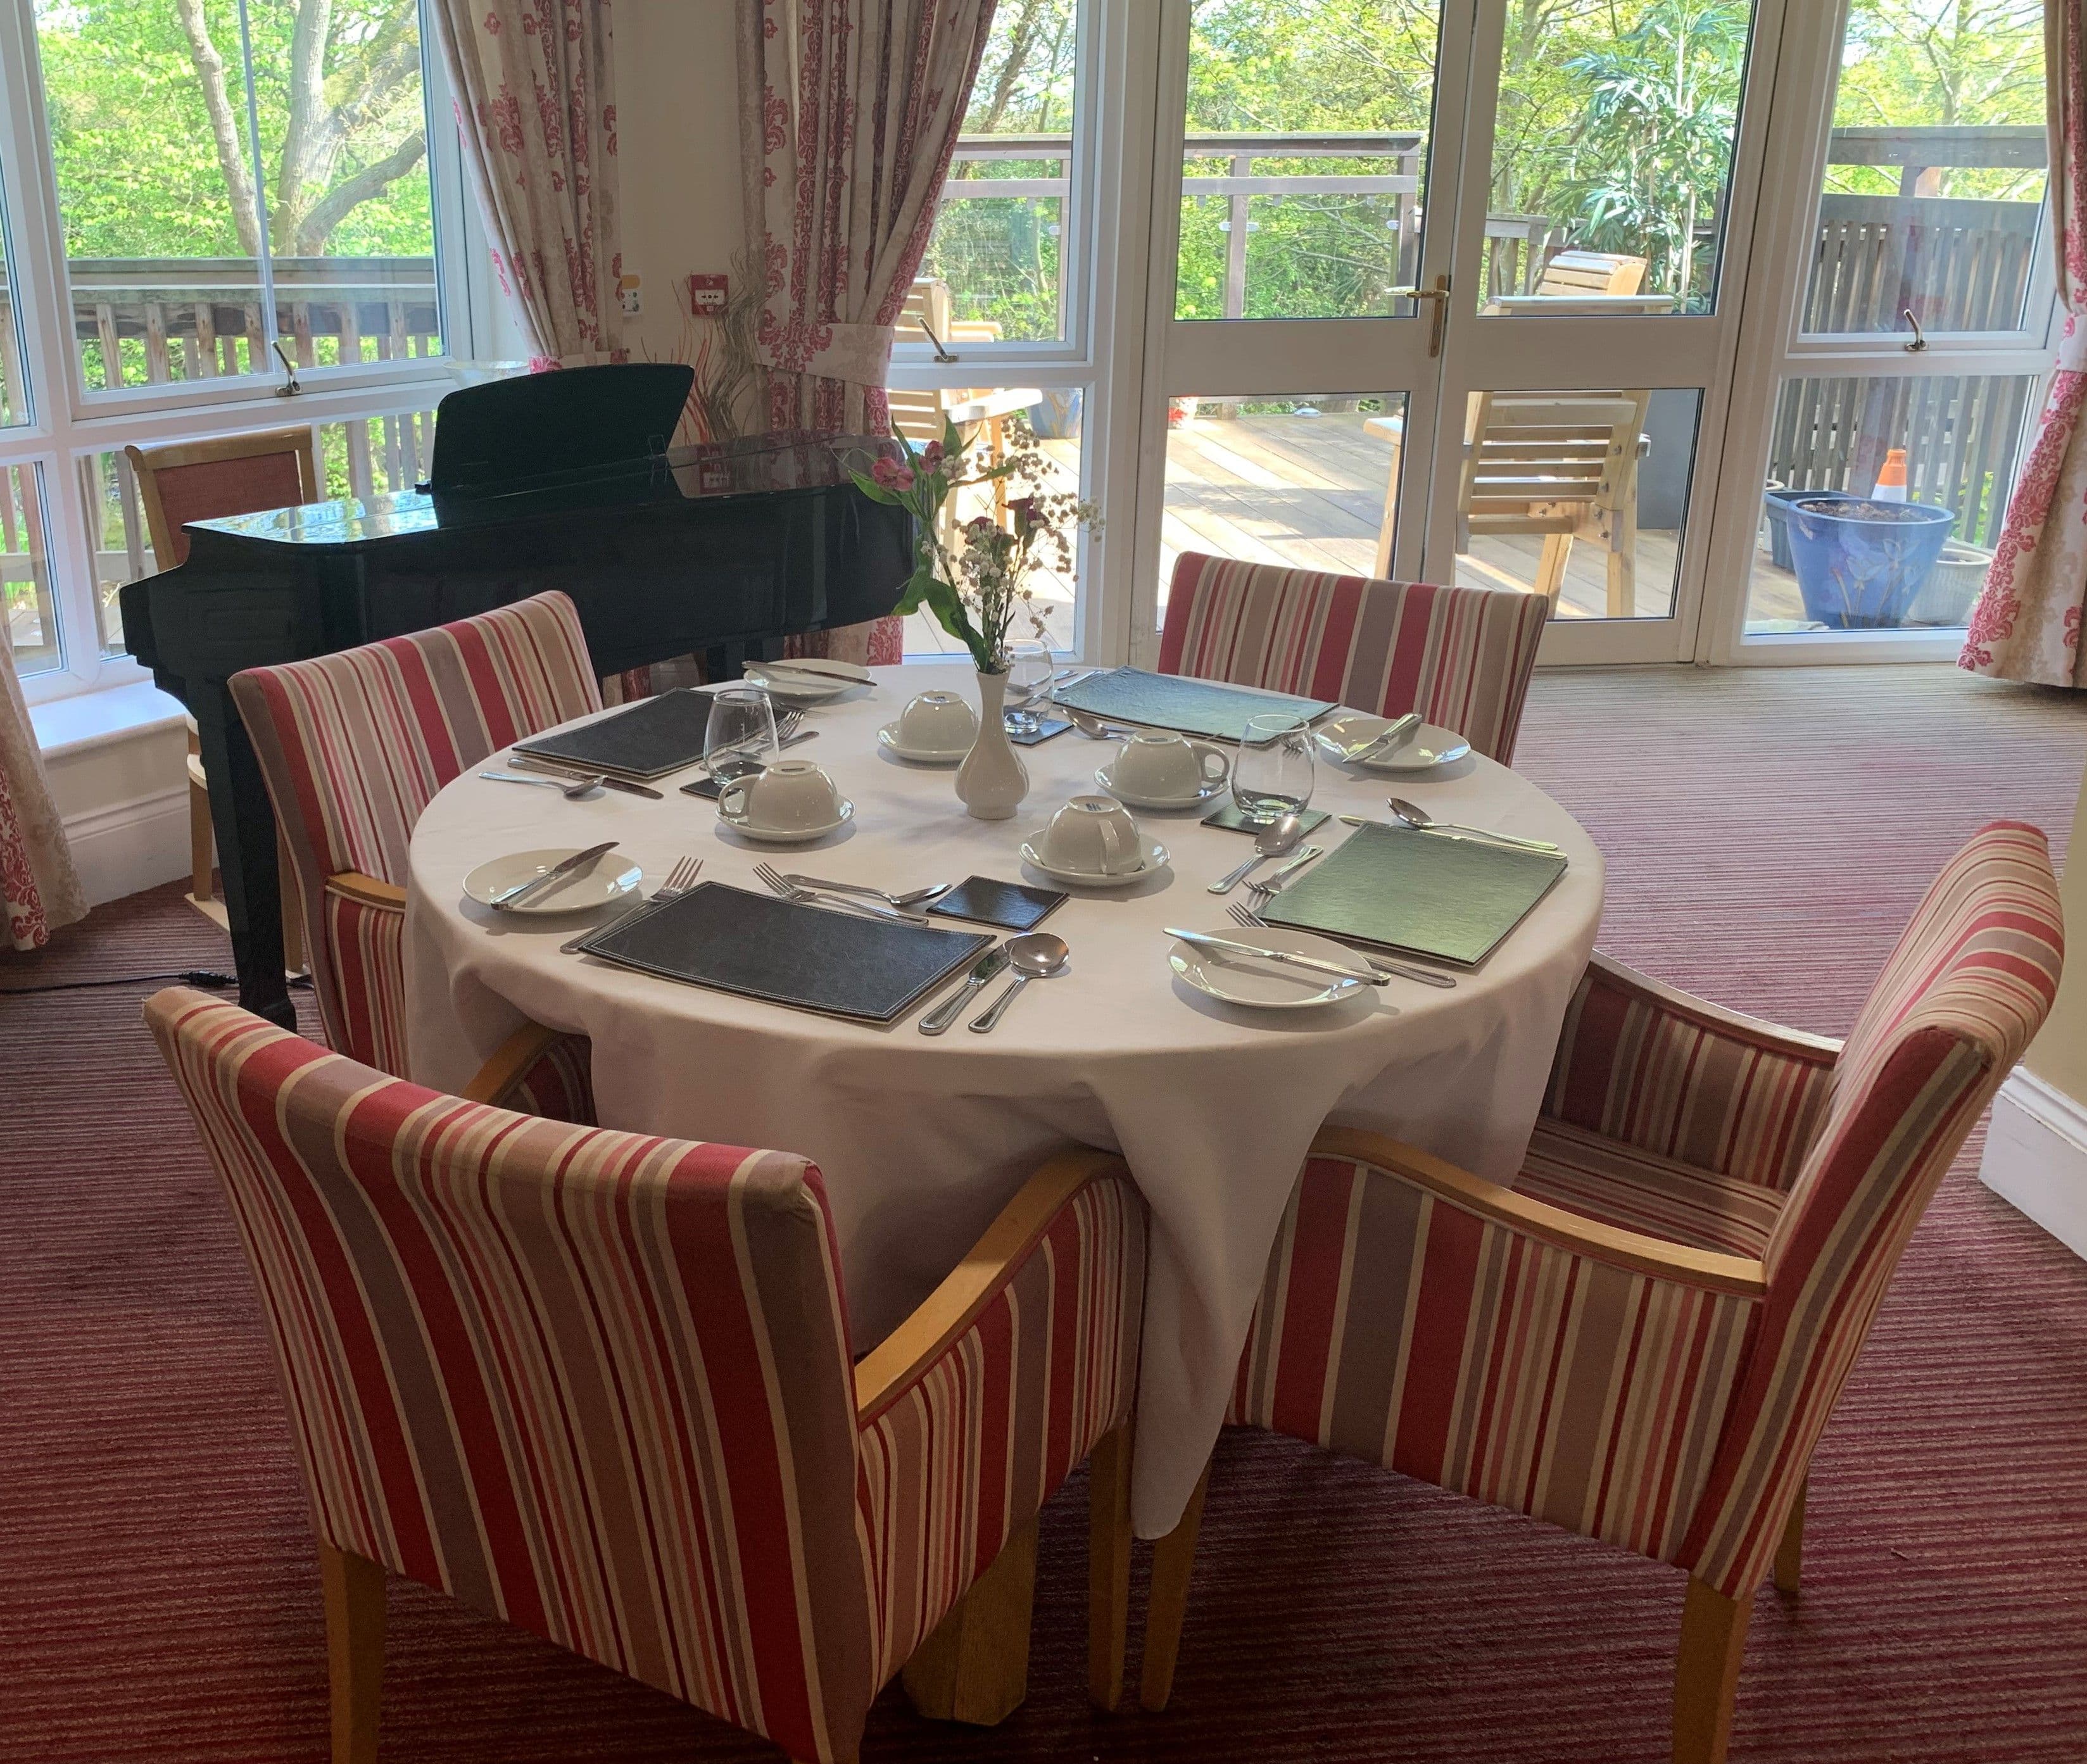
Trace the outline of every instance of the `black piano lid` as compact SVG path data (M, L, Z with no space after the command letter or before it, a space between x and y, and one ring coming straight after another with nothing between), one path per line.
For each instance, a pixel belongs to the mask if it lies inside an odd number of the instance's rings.
M728 442L673 449L650 458L543 475L453 497L415 491L318 503L190 523L190 529L297 548L348 549L407 535L499 524L566 509L701 498L706 501L829 489L851 483L851 468L867 471L870 461L896 443L871 435L824 436L802 431L779 431Z

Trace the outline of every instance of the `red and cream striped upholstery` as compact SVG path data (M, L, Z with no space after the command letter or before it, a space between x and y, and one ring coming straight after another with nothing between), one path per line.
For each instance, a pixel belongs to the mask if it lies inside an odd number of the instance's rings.
M1295 1435L1682 1565L1730 1600L1749 1595L1767 1570L1824 1428L1907 1240L1952 1158L2047 1013L2059 975L2064 939L2056 887L2041 831L2002 822L1977 835L1930 888L1844 1048L1791 1036L1654 987L1598 960L1575 999L1517 1194L1548 1203L1525 1228L1482 1215L1408 1177L1354 1156L1317 1155L1305 1167L1276 1246L1240 1373L1231 1419ZM1720 1253L1746 1281L1635 1271L1629 1255L1564 1246L1541 1227L1551 1207L1637 1234L1657 1266L1671 1244Z
M1459 732L1479 754L1509 763L1548 608L1544 596L1511 591L1406 583L1260 565L1184 552L1176 561L1162 634L1159 671L1313 696L1392 717L1419 709L1431 723Z
M1142 1296L1144 1211L1119 1163L1085 1183L1008 1262L949 1341L867 1417L857 1414L835 1244L819 1172L800 1156L622 1134L521 1117L397 1082L193 991L168 990L145 1013L199 1126L250 1257L319 1537L774 1740L799 1760L852 1758L874 1694L1099 1437L1129 1417Z
M410 832L427 802L449 781L511 742L600 707L600 692L574 605L555 591L450 625L310 660L247 670L233 677L230 688L255 747L297 873L322 1023L335 1049L396 1076L406 1072L402 904ZM395 905L335 880L346 873L369 877L400 893ZM523 1082L549 1097L561 1087L535 1073Z

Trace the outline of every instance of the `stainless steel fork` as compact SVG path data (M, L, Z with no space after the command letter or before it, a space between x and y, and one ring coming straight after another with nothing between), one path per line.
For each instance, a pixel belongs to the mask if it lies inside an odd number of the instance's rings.
M758 880L782 897L804 903L844 908L919 928L923 923L919 918L861 898L815 891L792 883L771 865L764 861L756 863L753 872Z
M1355 951L1380 972L1440 989L1454 988L1457 980L1452 976L1402 963L1362 950ZM1266 920L1259 913L1236 901L1228 904L1228 913L1234 921L1247 928L1269 929Z
M678 859L658 890L650 897L630 905L609 920L574 936L560 946L560 953L576 953L584 943L639 914L672 902L694 886L702 869L702 859L685 855Z

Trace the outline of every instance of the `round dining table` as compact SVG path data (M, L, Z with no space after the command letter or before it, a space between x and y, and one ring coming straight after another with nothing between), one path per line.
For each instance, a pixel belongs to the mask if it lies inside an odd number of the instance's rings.
M610 840L656 885L685 855L702 859L702 880L758 892L755 864L898 891L978 876L1053 886L1024 865L1019 848L1072 795L1090 792L1115 747L1070 730L1021 751L1031 785L1012 820L972 819L955 796L953 767L910 764L881 750L877 733L920 690L971 687L969 674L945 664L876 668L873 682L809 712L817 737L789 750L826 767L855 810L847 826L809 846L758 846L721 823L713 802L681 792L698 768L654 780L662 801L616 792L584 800L481 779L474 767L434 797L412 833L406 951L410 1067L416 1081L454 1092L525 1019L589 1037L598 1119L606 1126L804 1154L822 1170L839 1245L850 1326L858 1352L876 1343L933 1290L1043 1160L1071 1141L1120 1153L1151 1209L1133 1515L1140 1535L1161 1536L1176 1524L1220 1429L1269 1255L1308 1146L1323 1123L1376 1129L1496 1181L1512 1181L1536 1116L1564 1014L1593 947L1603 893L1603 859L1573 817L1524 777L1475 755L1433 774L1392 778L1320 758L1312 806L1334 812L1307 839L1331 849L1351 834L1340 813L1386 819L1388 792L1418 801L1435 818L1556 842L1568 861L1559 881L1483 963L1443 989L1404 979L1312 1010L1260 1011L1214 1001L1174 975L1166 925L1244 936L1207 887L1248 852L1244 835L1201 824L1201 810L1135 813L1170 852L1170 867L1125 889L1079 888L1043 923L1071 947L1065 972L1030 985L992 1033L920 1034L916 1023L947 988L888 1026L828 1016L630 970L560 949L585 920L496 913L466 898L464 876L501 853Z

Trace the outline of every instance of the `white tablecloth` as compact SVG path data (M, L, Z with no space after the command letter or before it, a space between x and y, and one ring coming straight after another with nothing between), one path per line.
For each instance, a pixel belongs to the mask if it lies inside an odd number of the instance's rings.
M1172 976L1163 925L1224 929L1223 903L1204 888L1247 852L1244 835L1201 826L1193 814L1140 814L1173 854L1173 870L1125 891L1079 893L1047 921L1072 947L1068 974L1031 985L993 1033L920 1036L911 1016L888 1028L860 1025L638 975L557 950L572 920L495 919L460 893L464 873L501 852L616 839L655 883L684 852L704 859L703 878L756 889L754 862L898 889L976 874L1044 882L1022 869L1018 844L1114 750L1071 732L1025 752L1032 792L1011 822L972 821L954 797L952 769L908 767L879 752L874 733L914 692L937 684L972 690L967 673L922 664L878 670L876 687L813 715L819 737L795 753L826 765L856 808L852 826L811 847L755 848L719 825L712 806L664 781L659 803L618 793L584 802L465 775L431 803L412 836L407 956L412 1074L433 1087L459 1089L523 1017L591 1036L599 1114L605 1125L809 1154L822 1169L836 1220L855 1344L872 1346L928 1294L1047 1154L1072 1140L1121 1152L1151 1207L1153 1227L1138 1420L1134 1523L1146 1537L1172 1528L1217 1435L1272 1241L1310 1138L1325 1121L1378 1128L1498 1180L1511 1177L1534 1121L1564 1010L1595 940L1604 865L1579 825L1530 783L1487 761L1465 760L1449 776L1397 787L1438 816L1557 840L1570 858L1566 875L1485 965L1447 992L1399 980L1368 997L1312 1013L1252 1013L1214 1003ZM1321 763L1314 806L1382 815L1386 784ZM1311 836L1329 844L1351 831L1331 820Z

